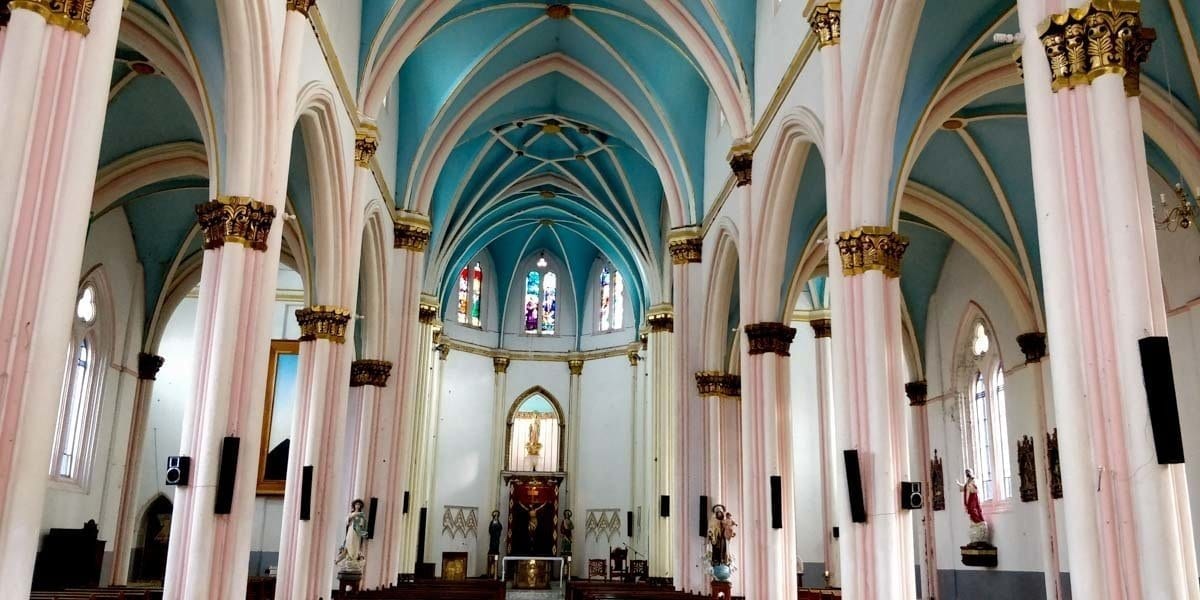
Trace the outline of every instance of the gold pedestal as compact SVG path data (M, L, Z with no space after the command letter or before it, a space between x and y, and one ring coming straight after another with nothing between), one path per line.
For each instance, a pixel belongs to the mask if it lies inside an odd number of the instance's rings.
M534 560L523 560L518 563L515 576L514 589L550 589L550 570L548 566L548 561Z

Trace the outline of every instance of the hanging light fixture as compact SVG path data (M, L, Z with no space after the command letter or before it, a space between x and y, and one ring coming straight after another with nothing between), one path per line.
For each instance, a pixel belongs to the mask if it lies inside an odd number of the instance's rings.
M536 263L537 267L542 268L547 267L548 263L545 257L544 250L540 254L538 259Z
M1194 211L1181 183L1175 183L1174 191L1178 205L1173 207L1169 204L1165 194L1160 194L1159 204L1156 208L1155 224L1157 229L1171 231L1190 228L1194 218ZM1200 187L1196 191L1196 196L1200 198ZM1161 219L1157 214L1162 214Z

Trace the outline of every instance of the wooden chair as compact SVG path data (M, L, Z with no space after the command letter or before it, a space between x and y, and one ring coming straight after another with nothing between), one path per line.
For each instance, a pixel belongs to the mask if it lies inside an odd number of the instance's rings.
M588 566L587 579L591 580L594 578L607 579L607 565L605 559L588 559Z
M634 581L640 580L644 581L648 579L648 560L643 560L635 559L630 561L630 578Z
M627 563L628 553L628 549L624 548L614 548L610 547L609 568L608 579L610 580L617 575L626 576L630 573Z

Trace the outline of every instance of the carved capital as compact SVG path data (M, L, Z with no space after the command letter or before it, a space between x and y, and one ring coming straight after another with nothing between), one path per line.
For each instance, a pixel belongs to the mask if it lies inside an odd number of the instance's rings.
M650 309L647 316L647 322L651 332L673 332L674 320L672 305L658 305Z
M362 359L352 362L350 376L350 387L356 387L369 386L386 387L392 368L392 363L384 360Z
M700 263L702 259L702 250L703 240L697 227L688 227L674 230L668 234L668 250L671 256L673 264L680 265L692 263Z
M1139 80L1142 67L1156 38L1155 30L1142 27L1139 2L1130 0L1094 0L1084 5L1052 16L1042 23L1040 37L1051 72L1051 87L1054 92L1088 84L1100 77L1109 74L1118 74L1123 77L1126 94L1133 97L1140 94Z
M818 36L818 46L822 48L836 45L840 43L840 2L829 2L814 7L808 18L811 30Z
M911 407L923 406L927 403L928 387L926 380L912 381L905 384L905 393L909 401Z
M203 246L205 250L219 248L228 243L237 243L254 250L266 251L267 238L275 218L275 208L247 197L229 196L197 205L195 209L199 226L203 229Z
M435 323L437 320L439 311L439 307L435 304L425 302L421 302L418 309L418 317L420 322L427 325Z
M38 14L50 25L85 35L89 34L89 26L90 16L93 9L94 0L12 0L0 3L0 26L6 26L12 10L26 10Z
M355 148L355 161L358 166L364 168L369 168L370 162L377 151L379 140L377 127L363 123L358 129L356 133Z
M394 249L405 249L415 252L424 252L429 242L431 230L431 224L428 217L415 212L402 212L394 222Z
M695 375L698 392L701 396L718 396L730 398L740 398L740 376L725 373L718 371L699 371Z
M333 306L318 305L295 310L295 316L301 331L300 341L313 341L319 339L323 339L340 344L345 343L345 333L351 314L348 309Z
M546 9L546 13L549 18L555 20L560 20L569 18L572 13L572 9L568 4L562 3L555 3L547 6Z
M796 329L783 323L771 322L747 324L744 329L749 345L749 354L754 355L770 353L774 353L780 356L790 356L790 346L796 334Z
M1029 332L1017 336L1017 342L1028 363L1036 363L1041 361L1047 354L1046 334L1042 332Z
M736 180L736 186L741 187L752 184L753 147L747 142L743 142L734 145L727 156L727 158Z
M493 362L494 372L498 374L504 374L506 373L510 363L510 358L505 356L497 356L493 358Z
M291 11L295 11L307 17L308 17L310 11L316 4L316 0L286 0L287 4L287 10Z
M450 346L444 343L438 343L435 348L441 360L446 360L450 352Z
M809 322L813 330L814 336L819 339L824 338L831 338L832 332L832 320L827 318L825 319L815 319Z
M581 359L569 359L568 364L569 370L571 375L578 376L582 374L583 369L585 361Z
M631 366L637 366L639 361L640 357L637 349L632 349L627 351L627 357Z
M853 230L840 233L836 241L841 259L844 276L859 275L872 270L882 271L885 276L892 278L899 277L902 258L909 244L908 239L885 227L864 226Z
M152 381L156 380L156 376L166 360L163 357L143 352L139 352L138 357L138 379Z

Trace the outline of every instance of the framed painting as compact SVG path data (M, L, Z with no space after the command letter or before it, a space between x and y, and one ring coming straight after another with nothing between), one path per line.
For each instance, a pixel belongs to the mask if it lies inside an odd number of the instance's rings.
M298 396L299 342L294 340L272 340L270 351L260 450L257 489L258 495L283 495L287 476L292 420Z

